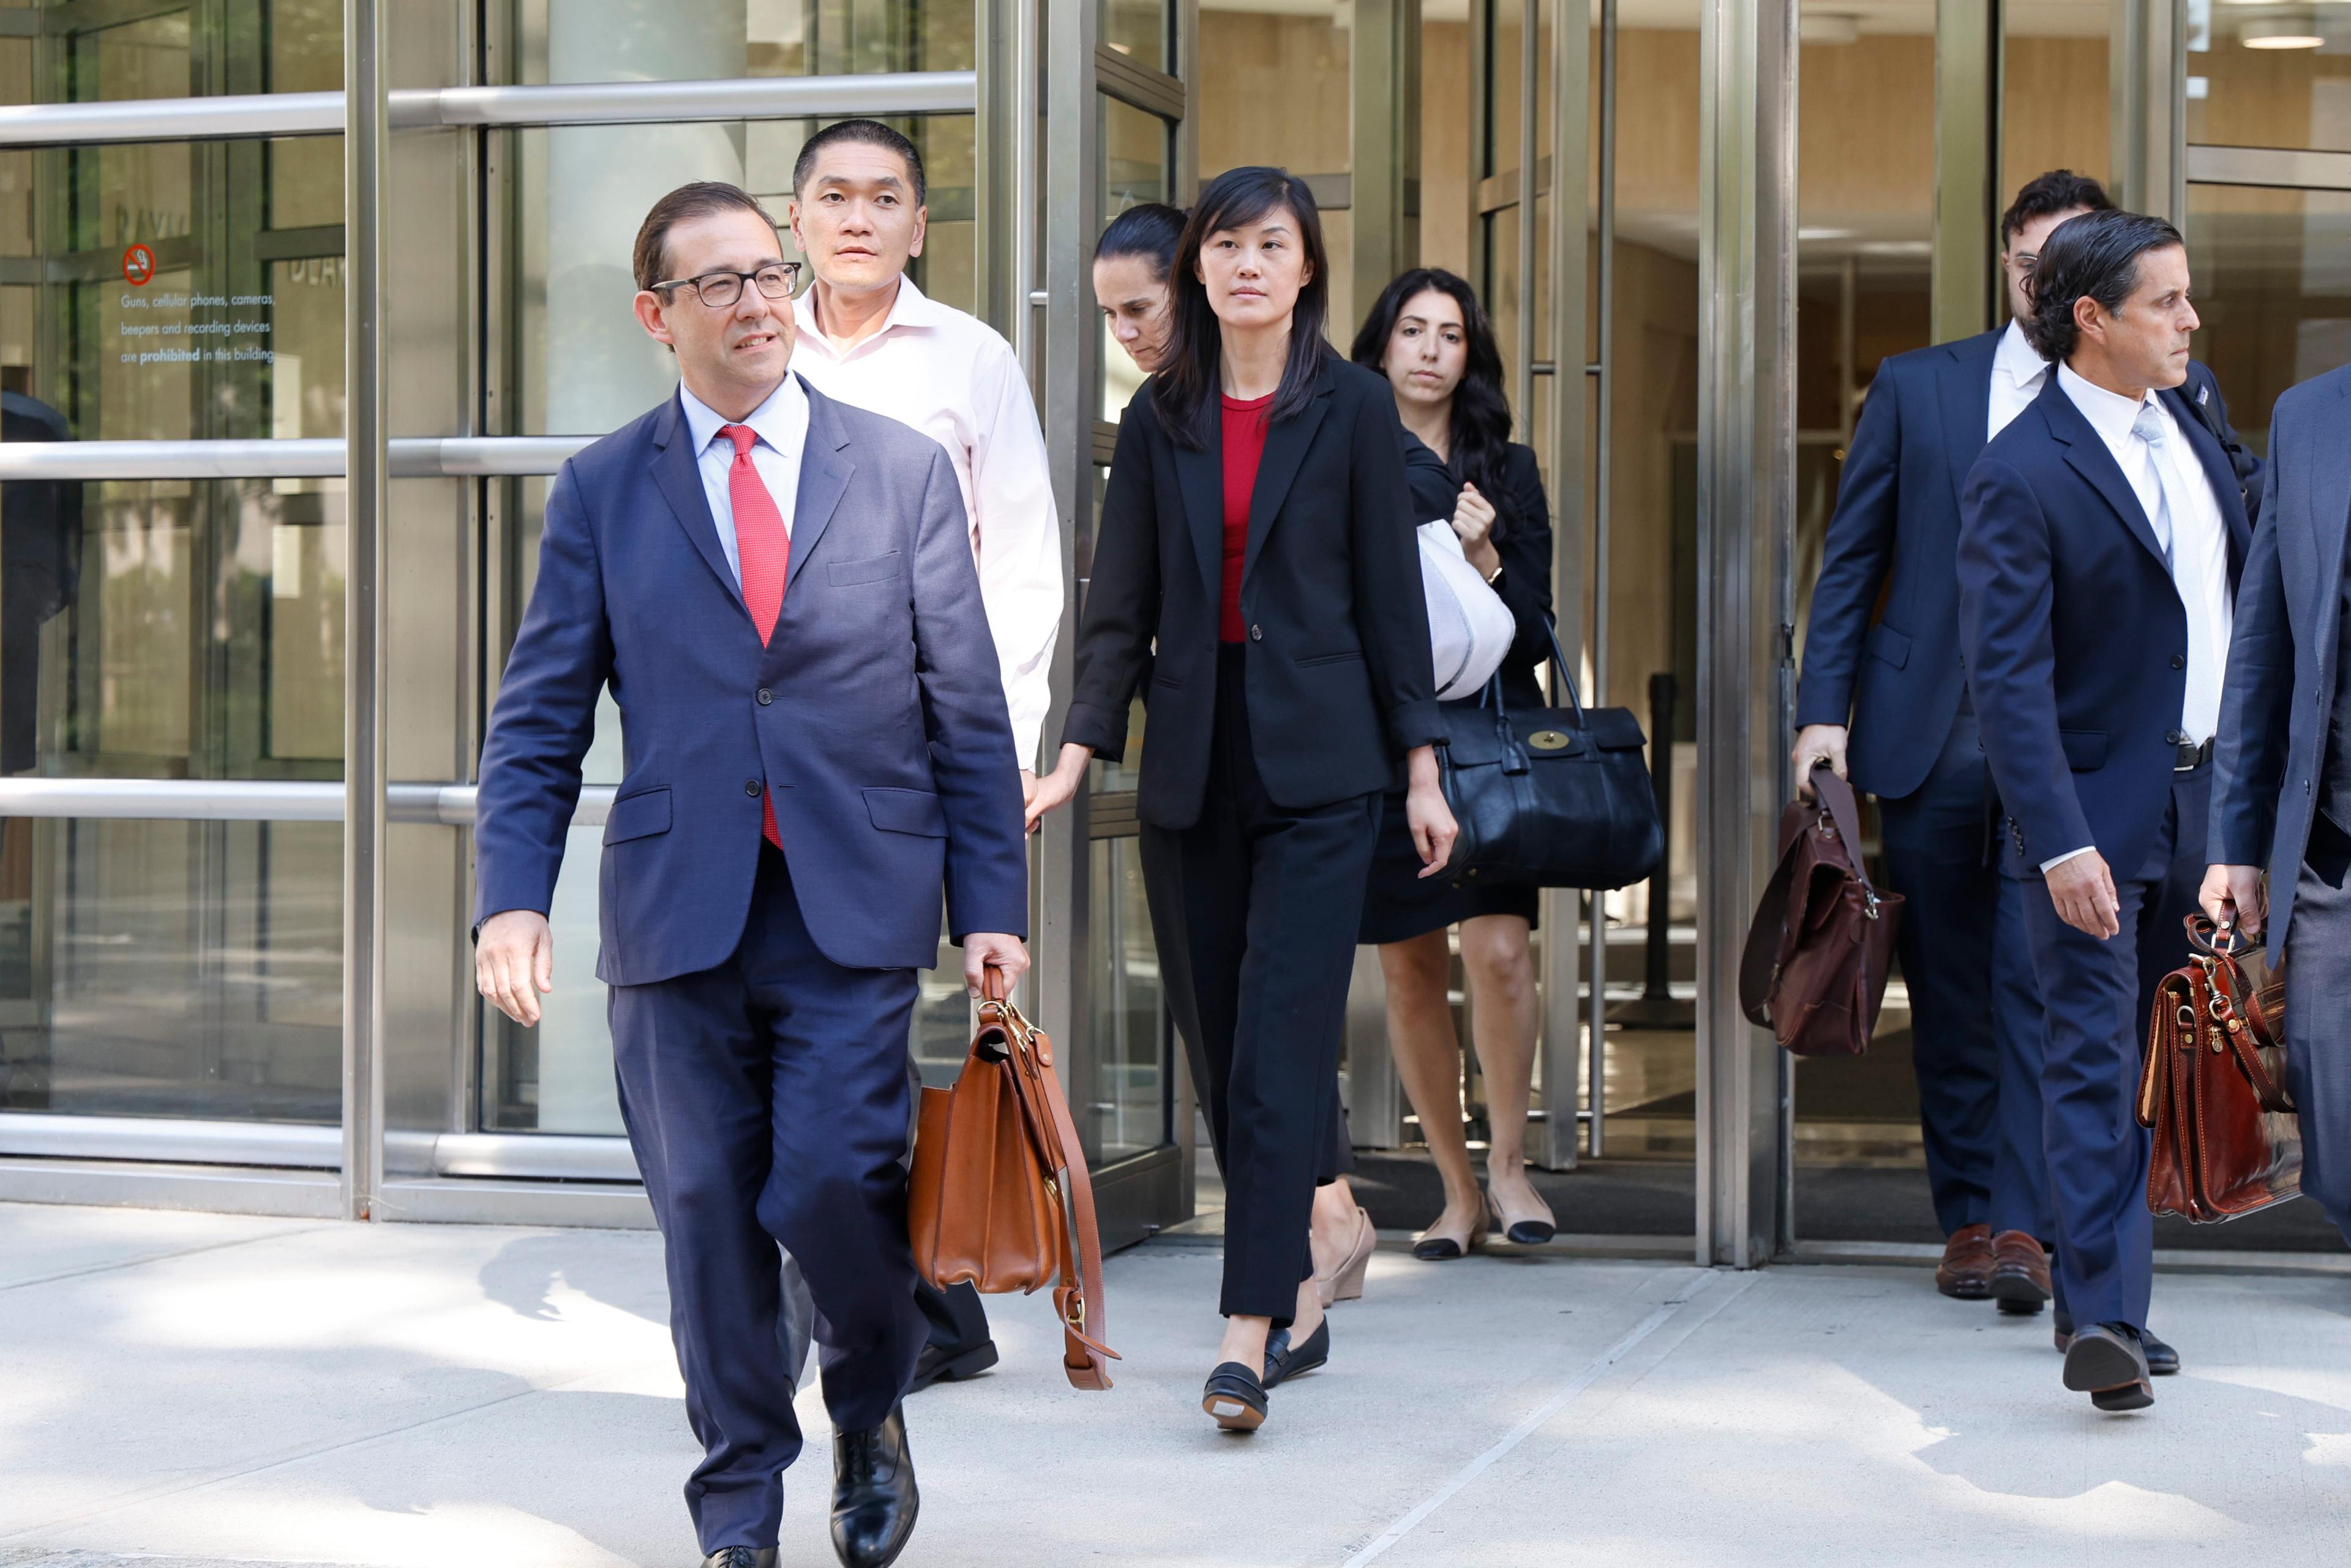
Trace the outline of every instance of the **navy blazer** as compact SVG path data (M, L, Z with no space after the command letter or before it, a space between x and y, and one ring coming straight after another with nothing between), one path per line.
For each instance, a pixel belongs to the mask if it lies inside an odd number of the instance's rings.
M2003 329L1888 358L1872 382L1845 457L1809 616L1794 723L1851 725L1847 768L1855 786L1886 798L1902 798L1921 787L1944 746L1956 716L1964 677L1959 649L1957 559L1963 483L1986 445L1992 365ZM2193 363L2185 394L2227 433L2226 410L2210 370ZM2231 457L2255 470L2230 434ZM2196 421L2175 404L2183 424Z
M476 827L476 922L507 909L549 909L601 690L609 681L622 716L624 770L602 839L599 977L614 986L644 984L717 966L732 956L746 924L762 830L761 783L768 782L802 917L824 956L849 968L929 968L935 964L943 883L951 935L1027 932L1027 860L1018 762L955 471L936 442L905 426L808 390L810 423L794 508L786 592L773 635L764 649L721 547L677 397L568 460L548 494L538 576L507 662L482 753Z
M2042 862L2088 845L2097 848L2119 880L2132 875L2152 850L2170 793L2185 689L2188 620L2146 510L2105 443L2053 374L2033 403L1989 445L1968 475L1958 552L1959 631L1991 772L2012 823L2012 868L2031 876ZM2161 392L2211 483L2227 532L2232 588L2252 532L2228 452L2195 415L2179 389Z
M2210 857L2214 863L2269 866L2271 911L2266 936L2273 956L2282 956L2296 885L2313 821L2335 695L2346 527L2351 501L2351 367L2296 385L2279 399L2273 419L2261 515L2241 585L2215 752Z
M1406 751L1442 741L1404 433L1386 380L1332 353L1304 409L1270 424L1251 498L1240 587L1247 706L1254 758L1270 798L1283 808L1308 809L1400 785ZM1151 825L1179 831L1197 821L1207 792L1218 680L1224 507L1220 428L1203 448L1179 444L1158 414L1155 378L1128 404L1120 425L1075 651L1075 679L1062 737L1113 762L1123 756L1131 699L1147 674L1148 737L1141 758L1137 811Z

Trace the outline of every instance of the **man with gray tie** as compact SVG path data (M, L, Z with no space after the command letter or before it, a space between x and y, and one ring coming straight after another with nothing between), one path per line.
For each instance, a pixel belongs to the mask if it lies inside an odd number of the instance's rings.
M2343 681L2345 642L2351 637L2346 540L2351 501L2351 367L2295 386L2279 400L2273 421L2263 503L2241 585L2215 752L2210 866L2201 895L2207 912L2266 936L2270 958L2286 965L2287 1083L2299 1113L2303 1146L2301 1189L2351 1239L2351 685Z
M2026 928L2044 1009L2043 1144L2058 1239L2054 1284L2064 1384L2106 1411L2137 1410L2152 1404L2150 1374L2177 1368L2178 1356L2147 1332L2153 1225L2144 1199L2149 1145L2134 1112L2148 1005L2158 980L2187 958L2184 927L2203 877L2211 767L2238 571L2252 532L2230 454L2179 389L2190 379L2189 336L2197 328L2183 240L2168 222L2110 211L2074 217L2054 230L2039 256L2029 335L2058 370L2029 409L1988 445L1964 486L1958 559L1961 643L1986 755L2007 814L2007 870L2022 879Z

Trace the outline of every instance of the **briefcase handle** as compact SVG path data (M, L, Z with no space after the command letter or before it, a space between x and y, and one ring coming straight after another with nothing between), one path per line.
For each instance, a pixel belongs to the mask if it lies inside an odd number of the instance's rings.
M1857 800L1848 781L1837 776L1829 763L1816 760L1810 778L1814 795L1830 818L1844 844L1855 875L1873 901L1879 895L1866 871L1858 821Z

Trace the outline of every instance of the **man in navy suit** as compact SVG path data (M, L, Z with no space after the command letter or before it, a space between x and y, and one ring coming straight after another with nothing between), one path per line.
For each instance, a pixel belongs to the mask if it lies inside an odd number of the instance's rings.
M1878 797L1887 883L1907 901L1897 939L1912 1016L1912 1048L1930 1192L1948 1244L1936 1282L1948 1296L1998 1299L2003 1312L2037 1312L2051 1292L2044 1243L2053 1234L2042 1164L2037 1072L2041 1005L2020 943L1995 939L2022 919L1988 855L1995 805L1959 653L1955 569L1961 482L1986 444L2030 404L2050 372L2021 328L2032 307L2025 287L2045 236L2066 218L2112 205L2096 181L2060 169L2026 183L2002 218L2002 263L2012 319L2003 329L1886 360L1872 383L1845 460L1810 614L1796 713L1795 778L1802 784L1818 760Z
M2335 370L2286 392L2273 417L2262 514L2241 585L2214 761L2210 866L2201 894L2208 913L2266 935L2271 959L2285 965L2288 1086L2298 1110L2303 1145L2301 1187L2351 1239L2351 1056L2344 1038L2351 1012L2351 683L2342 679L2345 639L2351 638L2346 538L2351 506L2351 368Z
M836 1428L832 1541L851 1568L881 1568L904 1550L918 1504L899 1404L926 1336L906 1228L904 1169L910 1106L904 1048L920 970L935 963L942 895L975 995L987 965L1014 981L1026 967L1027 864L1018 762L955 471L927 435L820 396L791 372L793 274L768 214L736 186L683 186L654 205L634 246L637 319L677 356L683 385L674 398L569 460L549 493L538 576L507 666L482 755L476 834L477 981L484 996L527 1025L552 980L548 909L602 687L622 710L626 769L604 831L598 976L607 983L622 1108L661 1228L689 1419L707 1455L684 1489L707 1568L773 1568L786 1469L801 1447L780 1331L781 1245L799 1261L818 1311L824 1396Z
M2134 1113L2147 1009L2157 982L2188 956L2183 925L2203 876L2211 768L2236 578L2252 531L2230 453L2183 392L2192 382L2188 258L2179 232L2158 218L2112 211L2069 219L2044 242L2035 271L2032 340L2059 368L2031 407L1985 449L1965 483L1959 556L1959 632L1983 745L2007 815L2009 871L2022 879L2026 936L2044 1006L2043 1140L2057 1232L2055 1284L2065 1384L2110 1411L2151 1405L2149 1375L2168 1350L2147 1334L2153 1225L2144 1197L2149 1143Z

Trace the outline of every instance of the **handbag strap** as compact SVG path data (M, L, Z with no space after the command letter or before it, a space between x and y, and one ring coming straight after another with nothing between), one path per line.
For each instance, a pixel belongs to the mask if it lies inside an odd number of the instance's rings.
M1034 1029L1003 992L1002 972L991 964L984 971L982 1019L993 1009L1011 1045L1031 1071L1012 1075L1024 1093L1032 1079L1040 1089L1058 1147L1059 1167L1054 1175L1068 1200L1065 1233L1057 1241L1061 1279L1052 1295L1064 1334L1064 1373L1071 1385L1081 1389L1106 1390L1112 1386L1106 1362L1122 1358L1107 1345L1106 1303L1102 1286L1099 1232L1091 1176L1080 1139L1055 1070L1049 1039ZM1072 1256L1067 1228L1076 1230L1076 1249Z
M1554 618L1546 612L1543 620L1550 653L1550 661L1556 672L1558 689L1565 694L1568 706L1575 717L1573 727L1581 731L1588 727L1573 676L1557 636ZM1499 667L1489 678L1480 696L1480 706L1491 706L1498 715L1506 715L1507 709L1503 695L1501 672Z

